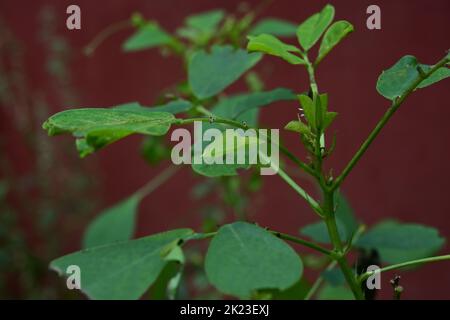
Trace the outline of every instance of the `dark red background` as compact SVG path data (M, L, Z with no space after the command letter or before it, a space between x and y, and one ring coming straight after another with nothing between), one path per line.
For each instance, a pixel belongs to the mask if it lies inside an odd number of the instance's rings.
M134 11L140 11L147 18L158 20L163 27L171 31L181 24L185 15L220 7L233 12L239 1L184 1L87 1L1 0L0 12L20 40L26 43L26 60L30 78L35 86L51 88L41 70L42 48L36 40L36 11L45 4L52 4L60 13L60 29L75 49L72 67L75 84L81 94L82 106L108 106L134 100L150 106L161 90L184 76L180 62L174 58L162 58L156 50L123 55L119 47L131 31L123 31L110 38L90 58L82 55L82 49L97 33L110 24L127 19ZM423 63L432 64L441 58L448 47L450 1L444 0L422 1L376 1L382 12L382 30L372 31L366 28L366 9L373 1L331 1L336 8L336 19L346 19L355 26L355 32L335 49L323 62L318 71L319 90L329 93L331 109L340 113L332 129L337 132L337 149L330 161L336 172L340 171L389 106L389 102L376 92L375 86L378 75L405 54L413 54ZM417 92L404 104L345 182L343 188L360 218L370 225L384 218L393 216L403 221L423 223L436 227L446 238L450 238L450 211L449 190L450 172L447 168L450 158L448 147L449 125L448 82L443 82ZM100 171L96 174L105 208L131 193L155 175L158 169L148 167L136 151L141 138L133 137L117 143L82 161L97 162ZM138 235L144 235L176 227L197 227L198 216L190 206L189 190L195 180L188 167L141 204ZM295 234L300 226L317 219L300 198L278 176L264 177L264 188L254 201L255 220L274 229ZM425 266L418 271L402 273L406 298L450 298L450 262ZM267 56L258 67L268 88L284 86L300 92L307 88L307 78L304 70ZM262 15L284 18L298 23L321 8L329 1L273 1ZM262 122L269 127L280 127L295 117L296 107L294 103L278 103L262 112ZM79 4L82 12L82 29L76 32L65 29L65 9L70 4ZM14 146L14 133L8 132L11 155L16 157L14 170L27 170L30 160L22 156ZM80 233L75 233L65 240L67 252L75 250L79 247ZM283 134L292 150L300 150L301 146L294 135ZM388 288L388 277L383 277L383 287ZM391 290L384 290L383 297L389 297ZM65 143L74 143L70 137L64 137ZM55 106L54 112L69 106ZM49 89L47 95L57 94Z

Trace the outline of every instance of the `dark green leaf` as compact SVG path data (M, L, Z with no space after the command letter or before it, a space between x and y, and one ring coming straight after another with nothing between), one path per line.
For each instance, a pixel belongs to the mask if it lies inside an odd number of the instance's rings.
M296 283L302 275L303 267L301 260L294 250L284 242L265 230L255 225L242 222L238 222L224 226L219 229L218 233L212 240L207 253L205 264L205 268L209 281L221 292L239 297L250 297L257 289L287 289Z
M407 89L415 82L419 80L421 76L418 70L419 67L425 72L430 70L431 66L420 64L414 56L407 55L403 57L392 67L382 73L378 79L377 85L377 89L380 94L389 99L392 100L406 93ZM446 67L442 67L436 71L428 78L419 83L418 88L423 88L446 78L450 76L450 70Z
M189 84L193 92L199 99L203 99L211 97L219 93L239 78L243 74L257 63L261 58L261 54L257 53L248 53L241 49L235 49L230 46L220 46L216 45L212 47L211 53L207 53L203 49L194 53L189 62L188 71Z
M101 245L108 244L119 241L123 241L131 239L134 231L137 208L141 198L137 195L132 195L132 196L124 200L118 204L102 212L91 222L86 231L84 236L83 243L83 248L89 248Z
M54 135L66 133L72 133L77 139L76 144L81 157L83 157L103 147L134 133L159 136L166 134L175 118L171 113L150 111L145 108L126 110L131 106L127 103L127 108L94 108L74 109L61 112L52 116L43 124L43 128L47 130L49 135Z
M290 45L284 43L278 39L274 36L269 34L261 34L257 36L248 36L249 42L247 46L247 50L252 51L256 51L261 52L275 56L277 56L292 64L304 64L305 62L303 59L296 55L291 53L292 52L300 53L300 51L297 47Z
M270 34L275 36L286 37L290 37L296 35L297 26L290 22L284 20L273 18L266 18L257 23L250 31L248 35L252 35L256 36L262 34Z
M318 57L316 61L316 64L320 63L327 54L340 42L349 34L354 30L353 26L349 22L345 21L338 21L333 23L330 27L326 32L322 40L319 51Z
M406 223L402 224L394 221L386 221L375 226L365 234L355 243L359 247L367 249L376 249L379 253L383 261L394 264L416 259L424 258L432 255L441 249L445 241L434 228L418 224Z
M130 52L131 51L137 51L141 50L155 47L168 44L174 40L168 33L163 30L157 25L152 23L139 28L131 37L126 40L122 47L124 51Z
M177 241L193 234L191 229L178 229L134 240L87 249L64 256L51 262L50 267L62 275L66 274L67 266L78 265L81 271L81 290L92 299L138 299L157 278L168 261L163 254L171 243L176 243L172 248L177 247Z
M341 221L345 228L349 238L357 229L359 224L356 218L353 210L349 202L342 192L339 190L335 192L335 203L336 209L335 216Z
M300 229L300 233L312 239L317 242L325 243L329 243L331 242L329 237L327 227L324 221L319 221L312 224L310 224ZM348 241L348 236L345 225L337 218L336 221L340 238L344 241Z
M297 30L297 37L300 44L304 49L304 50L308 51L320 38L332 21L334 17L334 7L330 5L326 5L321 12L313 15L300 24Z
M318 299L323 300L354 300L354 297L350 289L346 286L334 286L327 284L319 291L318 295Z

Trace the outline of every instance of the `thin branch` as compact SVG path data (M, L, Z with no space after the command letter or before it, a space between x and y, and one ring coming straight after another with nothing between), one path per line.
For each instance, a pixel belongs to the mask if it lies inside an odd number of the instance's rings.
M420 75L408 88L403 95L398 97L399 98L394 99L393 103L361 146L347 165L340 175L335 181L331 188L333 190L337 189L342 183L346 177L351 171L361 158L369 147L392 116L396 111L402 104L411 93L417 88L422 81L430 76L440 68L446 65L450 60L448 55L441 60L428 71Z
M450 254L448 255L444 255L426 258L409 261L384 267L384 268L379 269L369 272L364 273L360 277L360 282L364 281L365 280L370 276L376 273L380 273L384 272L398 269L410 266L419 265L428 263L435 262L450 260Z

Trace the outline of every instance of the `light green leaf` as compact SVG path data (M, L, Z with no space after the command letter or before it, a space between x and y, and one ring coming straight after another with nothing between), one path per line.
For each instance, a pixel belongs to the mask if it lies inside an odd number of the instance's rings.
M324 121L323 128L324 130L328 128L332 123L338 114L337 112L327 112L324 117Z
M377 91L383 96L391 100L403 95L414 82L420 80L420 74L417 67L421 68L425 72L430 70L431 66L420 64L414 56L407 55L403 57L393 66L381 74L377 82ZM446 67L442 67L436 71L428 78L419 83L418 88L423 88L446 78L450 76L450 70Z
M130 38L128 38L122 46L122 49L127 52L136 51L147 49L171 43L173 39L168 33L163 30L157 25L153 23L151 23L139 28Z
M297 37L300 44L307 52L320 38L332 21L334 17L334 7L328 4L323 8L321 12L313 15L300 24L297 30Z
M193 234L191 229L178 229L134 240L96 247L87 249L64 256L51 262L50 267L61 275L66 275L67 266L76 265L81 269L81 290L89 297L93 299L138 299L158 277L161 271L168 262L161 254L163 250L168 244Z
M346 21L338 21L333 23L330 27L326 32L322 40L320 47L318 56L316 62L316 64L320 63L327 54L340 42L349 34L354 31L353 25Z
M297 120L292 120L294 121L290 121L284 128L284 129L302 134L311 134L311 132L308 126L302 122Z
M192 103L186 100L181 99L177 99L169 102L163 105L152 107L145 107L136 102L124 104L119 106L115 107L115 109L130 111L134 111L165 112L171 113L175 115L176 114L184 112L188 110L192 107Z
M297 26L294 24L288 21L275 18L266 18L257 23L250 31L249 34L255 36L262 34L270 34L275 36L286 37L291 37L296 35Z
M248 53L241 49L235 49L230 46L220 46L216 45L212 47L211 53L208 53L203 50L198 51L193 54L189 62L188 73L189 84L193 92L199 99L203 99L211 97L219 93L239 78L243 74L257 63L261 58L261 54L257 53Z
M315 105L312 99L308 96L304 94L302 94L298 96L299 101L303 109L306 119L311 127L315 129L316 125Z
M72 133L77 139L76 143L80 156L83 157L103 147L134 133L157 136L164 135L169 129L175 118L171 113L150 111L145 108L134 109L130 110L117 108L85 108L81 109L74 109L60 112L52 116L43 124L43 128L48 131L49 136L66 133Z
M430 76L426 79L425 79L419 84L418 88L424 88L435 83L447 78L450 77L450 68L446 67L442 67L437 70ZM431 68L431 66L423 65L421 65L423 70L426 72Z
M376 249L379 253L382 260L388 263L394 264L416 259L424 258L433 255L441 249L445 241L434 228L419 224L405 223L404 224L393 221L388 221L377 224L357 241L356 246L367 249Z
M318 222L310 224L300 229L300 233L312 239L317 242L326 243L331 243L326 225L324 221L318 221ZM336 221L340 238L344 241L348 241L348 233L344 224L337 217Z
M217 234L212 240L208 249L205 262L205 268L208 279L218 290L224 293L239 297L250 297L257 289L277 289L284 290L295 284L301 277L303 270L303 265L299 257L293 249L280 239L258 226L242 222L235 223L226 225L220 228Z
M186 25L197 30L207 32L214 32L218 26L218 25L223 18L226 13L222 10L213 10L194 15L192 15L186 18Z
M297 47L290 45L284 43L275 37L269 34L261 34L257 36L248 36L249 42L247 46L247 51L256 51L261 52L275 56L279 57L292 64L304 64L305 62L303 59L296 55L291 53L292 52L300 53L300 51Z
M83 248L89 248L119 241L123 241L131 239L134 231L137 208L141 198L137 195L132 195L132 196L122 201L116 205L102 212L91 222L86 231L83 240Z

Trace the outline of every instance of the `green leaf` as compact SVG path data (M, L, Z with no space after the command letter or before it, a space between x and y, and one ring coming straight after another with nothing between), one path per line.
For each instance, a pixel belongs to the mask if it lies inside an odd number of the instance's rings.
M194 15L188 17L185 22L186 26L179 28L176 32L179 36L187 39L199 47L203 47L213 38L217 31L217 29L225 14L225 12L221 10L213 10L210 11Z
M174 115L180 113L184 112L188 110L192 107L192 103L186 100L181 99L177 99L169 102L163 105L152 107L145 107L136 102L120 105L114 108L116 109L128 111L161 112L166 112L174 114Z
M305 64L305 61L297 55L290 53L293 52L300 53L300 50L296 46L286 44L275 37L269 34L261 34L257 36L248 36L249 42L247 46L247 51L257 51L279 57L288 62L292 64Z
M122 201L116 205L102 212L91 222L86 231L83 240L83 247L88 248L111 243L119 241L123 241L131 239L133 235L137 210L141 198L137 195L132 195L132 196Z
M318 295L318 299L323 300L354 300L354 297L352 291L346 286L335 286L327 284L319 291Z
M279 101L284 101L295 100L296 96L291 90L283 88L278 88L268 91L237 95L222 99L210 110L215 116L232 119L240 121L244 121L250 126L255 126L257 123L257 119L249 116L252 110L269 105L272 103ZM221 125L217 125L213 127L218 127Z
M292 120L294 121L290 121L284 128L286 130L287 130L299 133L303 135L306 134L311 134L311 132L308 126L302 122L297 120Z
M308 123L312 128L316 128L316 125L315 106L313 101L309 96L302 94L298 96L299 100L300 103L303 109L306 119Z
M236 95L221 100L210 110L214 115L218 117L237 120L237 121L244 122L249 126L256 126L258 118L258 108L265 106L277 101L295 100L295 96L290 90L282 88L278 88L270 91ZM237 175L239 169L247 169L251 166L247 164L193 164L192 167L194 171L202 175L210 177L229 176ZM216 128L223 131L227 126L215 123L203 123L203 130L211 128ZM209 143L203 145L204 149Z
M267 18L260 21L250 30L249 35L253 35L256 36L262 34L270 34L275 36L286 37L291 37L296 35L297 26L294 24L285 20L278 19L274 18Z
M205 32L213 32L217 29L218 25L223 18L226 13L222 10L212 10L187 17L185 22L187 26Z
M300 44L307 52L320 38L332 21L334 17L334 7L328 4L323 8L321 12L313 15L300 24L297 30L297 37Z
M358 221L356 219L355 214L349 202L342 192L339 190L335 192L335 200L334 200L336 208L335 216L340 220L345 227L347 233L349 237L356 231L359 225Z
M157 278L162 270L168 262L162 255L163 250L170 244L193 234L191 229L178 229L134 240L91 248L70 254L57 259L51 262L50 267L61 275L66 275L67 266L78 265L81 271L81 290L89 297L93 299L138 299Z
M316 64L320 63L329 52L338 44L349 34L354 31L353 25L346 21L338 21L333 23L330 27L326 32L322 40L316 62Z
M164 135L169 129L175 118L171 113L150 111L145 108L133 109L128 105L126 108L92 108L74 109L60 112L52 116L43 124L43 128L48 131L49 136L66 133L72 133L77 139L76 143L80 156L83 157L103 147L134 133L157 136Z
M420 80L420 74L417 68L421 68L425 73L430 70L431 66L420 64L414 56L407 55L403 57L393 66L381 74L377 82L377 91L383 96L391 100L393 100L399 96L401 96L406 93L407 89L416 81ZM419 83L418 88L423 88L446 78L450 76L450 70L446 67L442 67L436 71L428 78Z
M394 264L416 259L424 258L432 255L441 249L445 241L434 228L418 224L406 223L402 224L394 221L387 221L378 224L371 229L366 234L362 235L355 245L362 248L369 249L376 249L379 253L382 260L388 263Z
M218 290L224 293L239 297L250 297L257 289L277 289L284 290L295 284L301 277L303 270L303 265L300 258L292 248L274 235L255 225L243 222L238 222L226 225L220 228L217 234L212 240L208 249L205 262L205 268L208 279Z
M328 112L325 114L323 128L324 130L328 128L332 123L338 114L337 112Z
M235 49L230 46L222 46L216 45L212 47L211 53L208 53L203 50L198 51L193 54L189 62L188 73L189 84L193 92L199 99L203 99L211 97L217 94L233 83L243 74L257 63L261 58L261 54L257 53L250 54L241 49Z
M435 83L447 78L450 77L450 69L447 67L442 67L437 70L430 76L426 79L425 79L419 84L418 88L424 88ZM428 72L431 67L432 66L423 65L421 65L423 70L426 72L427 70Z
M304 235L308 237L317 242L326 243L331 243L328 233L327 227L324 221L320 221L307 225L300 229L300 234ZM345 225L337 217L336 221L340 238L344 241L348 241L348 234Z
M168 33L163 30L157 25L153 23L151 23L139 28L130 38L128 38L122 46L122 49L127 52L137 51L151 48L169 44L174 40Z

